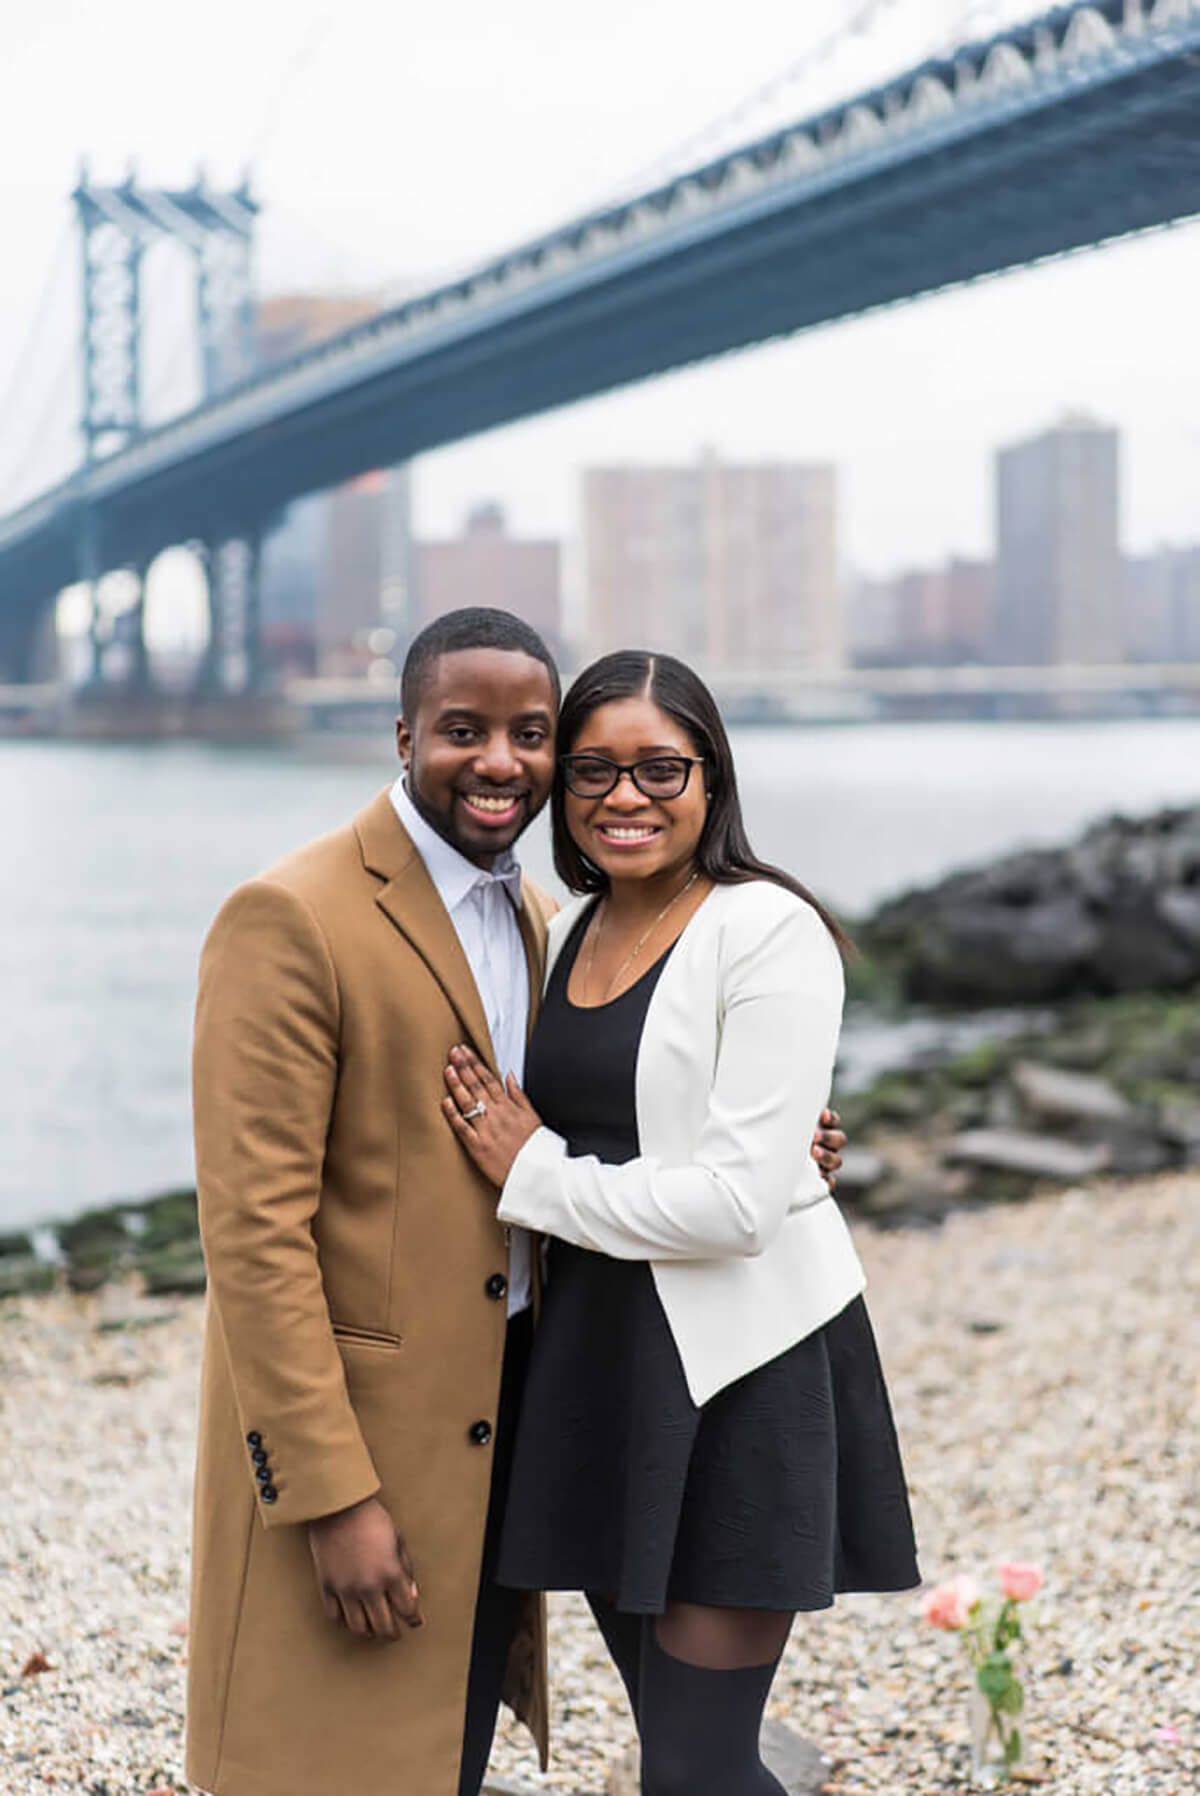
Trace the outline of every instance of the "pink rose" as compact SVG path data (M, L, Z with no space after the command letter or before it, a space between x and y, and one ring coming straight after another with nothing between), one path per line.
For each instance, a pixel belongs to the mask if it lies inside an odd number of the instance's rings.
M1044 1576L1040 1567L1032 1562L1001 1562L997 1568L998 1581L1005 1596L1019 1602L1028 1600L1035 1596L1044 1583Z
M967 1624L971 1607L978 1599L978 1590L974 1580L966 1576L959 1576L947 1584L936 1587L925 1595L920 1609L924 1618L936 1627L948 1630L959 1630Z

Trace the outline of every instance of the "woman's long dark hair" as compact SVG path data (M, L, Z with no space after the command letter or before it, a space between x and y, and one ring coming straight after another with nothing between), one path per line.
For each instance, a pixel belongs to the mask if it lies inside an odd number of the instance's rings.
M820 915L843 954L853 952L853 942L831 914L795 877L757 858L750 844L743 820L731 748L718 707L703 681L685 664L669 655L637 651L623 651L603 656L579 674L564 697L558 723L558 754L571 753L587 718L602 705L632 697L647 697L684 729L704 761L702 772L709 797L708 811L695 856L700 870L716 884L731 885L758 879L770 881L798 895ZM584 855L570 835L566 821L562 775L555 778L551 799L553 853L556 870L568 888L577 893L602 893L608 889L608 877Z

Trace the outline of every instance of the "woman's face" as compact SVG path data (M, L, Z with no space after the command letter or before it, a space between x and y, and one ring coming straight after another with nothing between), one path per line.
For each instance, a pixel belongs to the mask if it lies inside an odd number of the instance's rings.
M612 880L651 879L692 865L706 818L705 767L692 765L682 794L672 798L646 796L626 773L606 796L591 798L564 791L565 818L572 839L589 860ZM699 749L686 730L648 698L632 697L602 705L589 715L569 751L574 755L589 753L626 765L658 756L696 757Z

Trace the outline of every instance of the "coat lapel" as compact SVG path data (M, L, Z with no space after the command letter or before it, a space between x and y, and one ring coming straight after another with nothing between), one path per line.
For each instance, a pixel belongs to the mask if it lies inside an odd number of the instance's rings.
M518 913L519 926L525 950L529 981L529 1005L526 1041L530 1039L540 1006L546 957L547 923L541 907L532 895L529 881L523 875L521 885L521 902Z
M374 901L419 953L455 1011L470 1042L495 1073L496 1057L479 992L453 923L421 857L396 814L386 790L354 819L365 867L383 881Z

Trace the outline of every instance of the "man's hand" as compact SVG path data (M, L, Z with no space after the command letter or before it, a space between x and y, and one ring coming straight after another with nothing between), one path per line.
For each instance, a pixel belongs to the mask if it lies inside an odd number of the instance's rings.
M824 1109L821 1114L812 1145L812 1154L831 1192L836 1188L836 1175L842 1164L841 1151L846 1145L846 1134L841 1130L839 1113L831 1109Z
M308 1522L308 1535L322 1600L328 1618L358 1635L392 1641L401 1638L402 1625L414 1628L422 1626L418 1589L404 1541L396 1531L387 1509L377 1497L371 1497L342 1511Z

